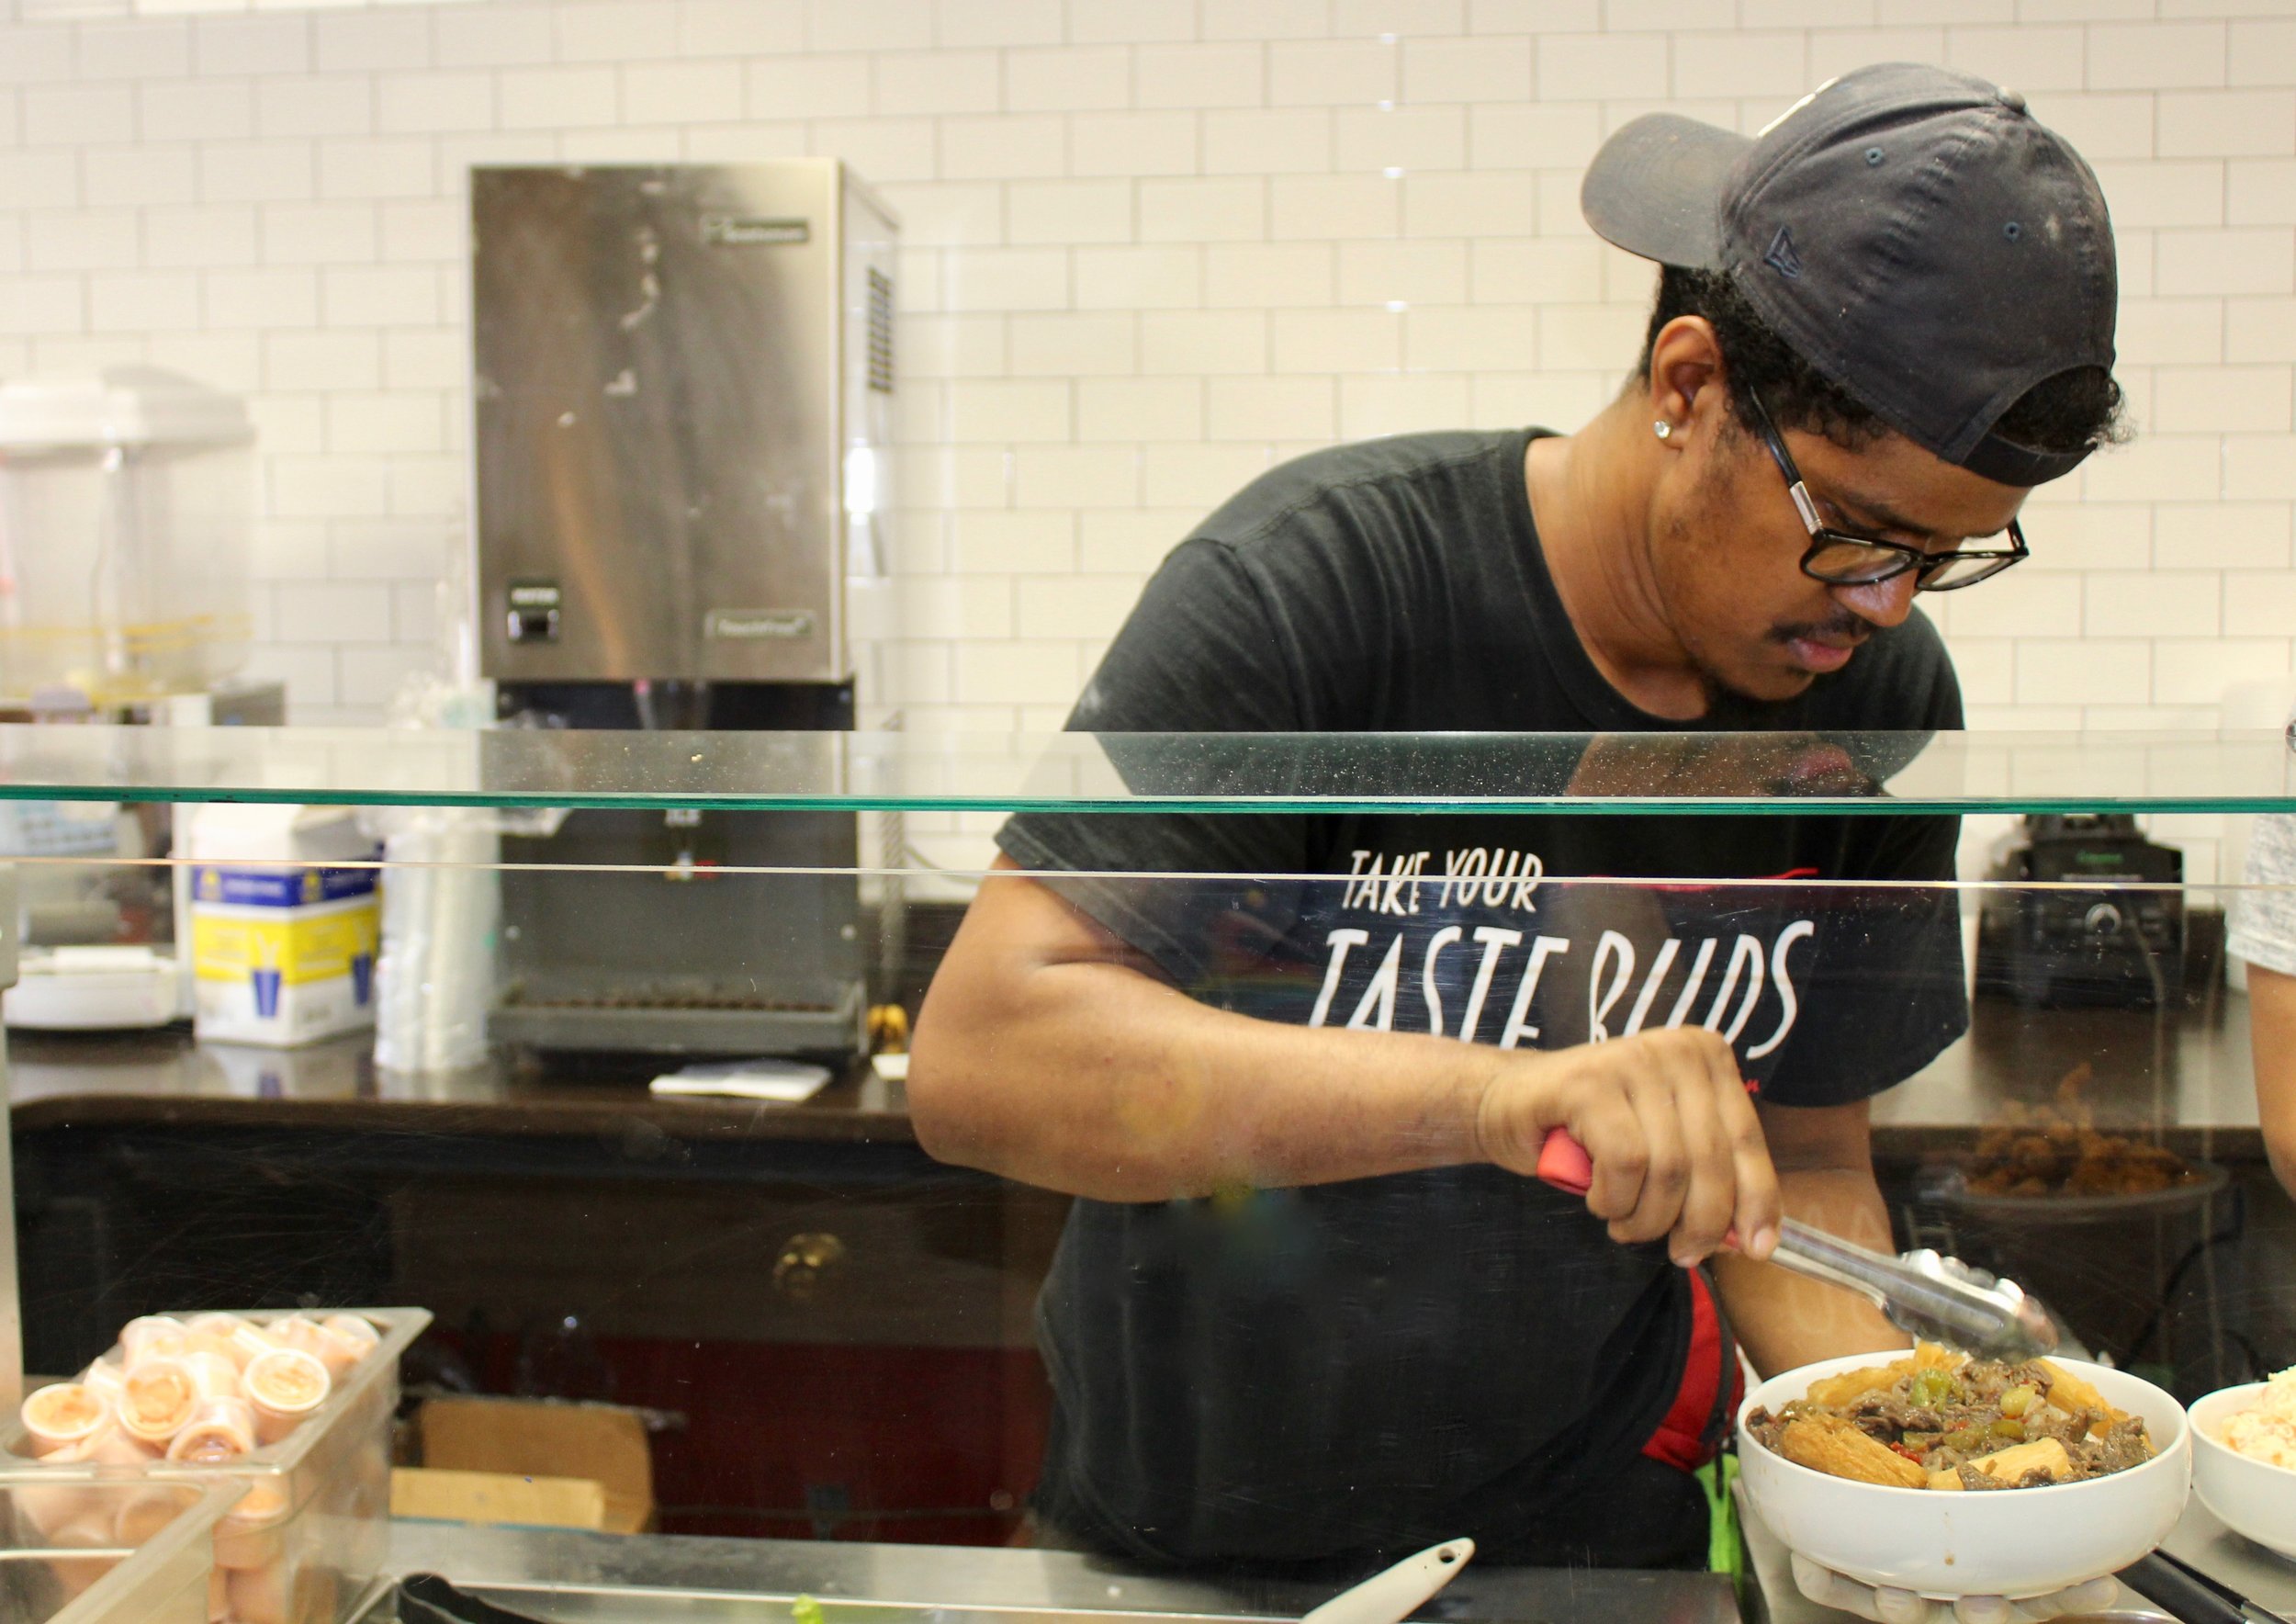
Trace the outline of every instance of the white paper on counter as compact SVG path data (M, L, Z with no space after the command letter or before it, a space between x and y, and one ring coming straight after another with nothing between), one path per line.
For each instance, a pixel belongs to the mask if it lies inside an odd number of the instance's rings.
M678 1097L730 1097L781 1103L800 1103L809 1099L830 1080L830 1069L815 1064L771 1058L748 1060L698 1064L652 1079L649 1088L653 1094Z

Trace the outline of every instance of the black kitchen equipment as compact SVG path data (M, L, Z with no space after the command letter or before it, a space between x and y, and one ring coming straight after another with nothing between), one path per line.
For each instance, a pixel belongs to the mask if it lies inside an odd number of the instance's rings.
M2130 814L2028 815L2016 833L1996 850L1986 878L2011 884L1985 897L1980 908L1975 974L1976 993L2038 1009L2145 1009L2182 1001L2187 989L2188 932L2181 851L2147 839Z

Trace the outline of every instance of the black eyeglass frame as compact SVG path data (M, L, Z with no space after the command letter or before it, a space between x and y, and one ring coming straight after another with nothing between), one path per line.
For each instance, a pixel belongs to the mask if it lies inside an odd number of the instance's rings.
M1803 574L1827 584L1854 586L1877 584L1917 570L1917 592L1957 591L1991 579L2031 555L2020 525L2013 518L2006 526L2009 548L1964 548L1934 555L1910 544L1828 526L1822 522L1814 501L1766 407L1750 389L1747 397L1758 420L1769 452L1787 483L1788 493L1811 540L1799 563ZM1841 545L1897 554L1898 562L1876 574L1843 578L1821 573L1813 564L1823 549ZM1934 581L1931 577L1950 564L1972 559L1990 562L1993 566L1953 581Z

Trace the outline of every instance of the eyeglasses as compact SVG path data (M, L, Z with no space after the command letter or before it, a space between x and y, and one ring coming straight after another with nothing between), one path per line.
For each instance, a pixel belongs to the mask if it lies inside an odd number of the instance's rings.
M1817 506L1765 406L1750 390L1748 398L1759 421L1768 450L1786 480L1789 494L1809 535L1810 544L1799 562L1803 574L1831 585L1871 585L1917 571L1916 591L1937 592L1958 590L1986 580L2030 556L2019 524L2012 519L2007 526L2008 547L1962 548L1941 553L1926 552L1916 546L1828 526L1821 522Z

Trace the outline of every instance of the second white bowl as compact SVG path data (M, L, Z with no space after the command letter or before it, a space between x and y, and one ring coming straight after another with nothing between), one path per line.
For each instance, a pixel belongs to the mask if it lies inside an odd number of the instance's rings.
M2296 1470L2277 1466L2237 1453L2220 1440L2223 1420L2254 1401L2263 1384L2252 1383L2218 1391L2196 1401L2189 1412L2193 1432L2193 1484L2203 1505L2228 1528L2296 1562Z

